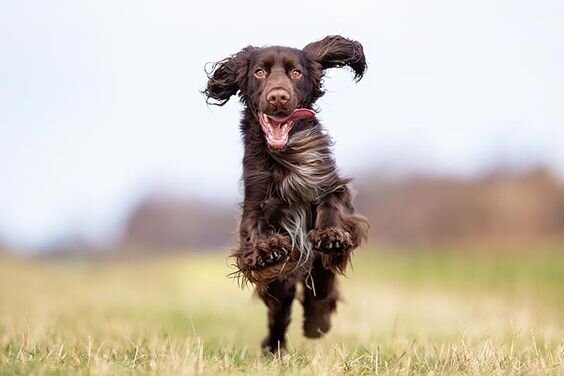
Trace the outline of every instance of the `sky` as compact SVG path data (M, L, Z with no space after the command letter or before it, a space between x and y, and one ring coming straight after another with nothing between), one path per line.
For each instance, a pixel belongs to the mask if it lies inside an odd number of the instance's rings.
M214 2L114 0L110 1L1 0L0 5L0 241L25 253L75 233L100 242L116 235L129 210L150 191L161 190L234 204L239 200L242 148L237 125L241 108L235 97L224 107L207 106L200 91L206 86L205 65L229 56L247 45L285 45L300 48L327 35L338 34L360 41L364 46L369 68L363 80L355 84L349 71L333 69L327 72L327 93L319 102L319 118L336 142L335 151L341 170L352 175L372 169L404 170L469 175L500 165L527 166L545 164L564 175L564 1L356 1Z

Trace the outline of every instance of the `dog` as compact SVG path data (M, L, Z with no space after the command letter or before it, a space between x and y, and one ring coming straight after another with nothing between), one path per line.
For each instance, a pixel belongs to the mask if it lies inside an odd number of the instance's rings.
M347 67L351 69L357 82L362 78L367 68L363 47L359 42L336 35L308 44L303 49L275 46L261 48L250 46L231 56L214 64L208 75L207 88L203 91L209 103L221 106L237 93L244 108L240 127L244 144L243 173L244 196L239 232L239 245L232 253L240 276L246 281L254 284L259 295L268 308L268 334L261 344L264 349L273 352L285 349L285 334L290 321L291 306L296 294L296 284L304 284L302 301L304 312L303 330L306 337L317 338L328 332L331 326L331 315L334 311L339 297L336 276L344 273L351 258L351 253L366 237L369 225L364 217L355 213L350 179L339 175L332 153L332 142L317 119L314 104L324 94L323 81L326 68Z

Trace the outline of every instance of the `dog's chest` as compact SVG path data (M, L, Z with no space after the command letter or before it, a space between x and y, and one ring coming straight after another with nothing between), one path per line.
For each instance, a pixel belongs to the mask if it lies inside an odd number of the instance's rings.
M291 162L282 163L279 167L280 171L276 189L282 199L291 204L295 204L300 203L309 204L318 200L323 187L329 179L330 175L326 168L323 168L323 162L320 158L304 153L299 162L289 163Z
M293 246L297 247L304 259L308 259L311 251L311 247L307 239L308 225L311 221L311 204L318 201L321 184L316 178L313 166L301 165L297 168L293 168L286 170L276 189L280 198L286 202L279 218L279 226L287 233L291 240Z
M316 181L315 176L310 170L310 168L304 167L296 171L288 171L279 184L278 188L281 198L290 203L311 203L317 200L319 195L318 193L320 186L320 182Z
M330 153L328 137L317 129L311 129L295 133L286 150L270 154L273 170L272 188L269 192L276 192L276 195L290 206L302 206L307 207L311 204L317 202L337 180L334 162Z

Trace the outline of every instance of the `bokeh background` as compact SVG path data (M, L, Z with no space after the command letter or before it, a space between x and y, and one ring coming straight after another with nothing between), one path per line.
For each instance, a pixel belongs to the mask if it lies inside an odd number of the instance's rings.
M199 91L206 86L205 65L225 57L250 44L258 46L279 44L299 47L330 34L339 33L363 42L369 65L368 74L356 86L346 70L329 70L326 81L328 93L319 101L320 118L336 141L335 152L343 172L356 178L359 211L366 213L372 222L371 242L393 244L471 241L488 242L557 241L564 232L564 197L562 179L564 172L564 84L563 5L558 1L531 3L508 1L449 4L442 1L356 2L347 6L338 2L289 3L288 8L255 3L155 2L124 1L72 2L19 1L2 3L0 18L0 237L7 248L23 253L69 248L155 247L162 248L214 248L231 244L241 195L239 180L242 149L238 128L240 106L235 97L225 108L208 107Z
M83 369L102 374L140 368L165 374L214 372L278 374L280 364L263 363L252 356L264 332L264 310L260 304L249 305L250 289L238 293L226 255L234 244L242 192L240 182L242 151L238 123L241 108L236 97L223 107L207 106L201 91L206 84L205 66L233 54L245 46L284 45L300 48L327 35L340 34L363 43L369 66L364 79L355 85L348 70L328 70L325 82L327 93L319 102L319 117L335 141L335 154L342 173L354 177L357 209L369 218L371 227L368 244L356 252L355 265L343 283L346 298L327 340L315 348L300 337L298 312L290 333L292 350L303 351L286 370L307 367L315 374L337 374L343 370L406 373L415 365L424 371L538 373L563 372L564 357L564 47L564 1L526 1L297 1L271 2L0 0L0 373L36 373Z

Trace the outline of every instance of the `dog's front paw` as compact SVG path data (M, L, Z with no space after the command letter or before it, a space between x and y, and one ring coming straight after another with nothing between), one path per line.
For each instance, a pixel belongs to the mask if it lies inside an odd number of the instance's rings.
M264 286L269 282L295 270L299 264L300 256L299 250L293 247L288 237L281 234L271 234L270 236L256 240L255 242L248 243L243 246L233 254L236 259L238 269L246 280L256 285L259 289Z
M321 260L324 267L338 273L343 274L349 261L350 263L351 252L354 246L350 233L338 227L329 227L327 228L311 230L308 234L308 238L313 249L321 255Z
M351 235L346 231L340 228L334 227L327 227L329 228L318 229L314 229L309 232L308 238L314 250L323 253L344 253L350 250L353 246Z
M254 267L263 268L271 266L287 260L289 259L293 248L289 240L286 236L279 234L273 234L267 238L258 240L254 245L254 250L256 254L256 262Z

